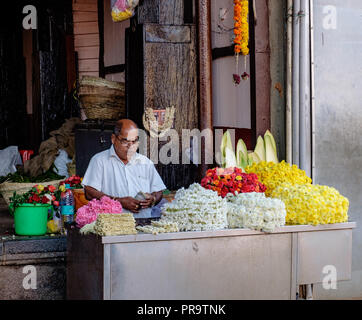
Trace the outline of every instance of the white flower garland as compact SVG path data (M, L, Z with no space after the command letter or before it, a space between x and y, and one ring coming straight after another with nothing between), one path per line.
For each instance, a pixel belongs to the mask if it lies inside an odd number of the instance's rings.
M286 210L284 202L278 199L266 198L264 193L241 193L235 196L229 194L226 198L228 201L228 222L229 228L247 228L267 232L272 232L276 228L285 225Z
M199 183L194 183L187 189L181 188L176 193L174 201L163 206L161 220L164 221L173 222L177 223L180 231L197 231L214 230L227 228L228 224L227 219L227 201L219 196L216 192L203 188Z

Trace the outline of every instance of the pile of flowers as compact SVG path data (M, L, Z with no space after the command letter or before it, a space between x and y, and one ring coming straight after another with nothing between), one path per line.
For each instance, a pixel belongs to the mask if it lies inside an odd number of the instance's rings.
M35 185L28 191L22 194L18 194L14 191L14 195L10 198L11 206L14 210L18 206L25 203L34 204L48 204L56 206L59 206L60 195L60 191L56 187L52 185L46 186L40 185Z
M227 201L216 194L218 193L203 188L199 183L195 183L186 189L182 188L177 191L175 195L175 199L171 202L166 204L162 207L161 220L162 223L176 223L180 231L196 231L215 230L227 228Z
M217 192L219 196L224 197L229 193L234 195L238 193L257 192L261 192L261 193L266 191L265 185L259 182L257 174L251 173L243 173L242 169L234 167L236 168L226 168L228 169L218 168L210 169L206 172L206 176L201 180L201 184L204 188L212 190Z
M267 232L271 232L275 230L275 228L285 225L286 211L284 202L278 199L267 198L264 193L243 193L235 196L229 195L227 196L228 204L228 216L227 214L229 228L247 228Z
M76 215L76 222L78 227L81 228L85 225L91 223L96 220L98 215L101 213L111 213L118 214L122 213L122 206L119 201L114 200L104 195L100 200L96 199L91 200L85 205L79 208Z
M60 181L60 185L62 185L69 184L70 186L71 187L75 189L82 189L83 187L81 183L82 183L83 178L77 175L72 175L72 176L61 182Z
M285 203L287 214L286 219L286 223L291 225L298 224L312 224L310 225L327 224L340 223L348 221L348 214L349 203L348 199L340 194L335 188L326 186L306 184L302 185L293 185L288 183L284 183L279 186L272 192L271 197L281 199Z
M258 163L254 163L250 166L246 167L245 170L248 173L255 173L259 179L266 187L265 195L270 196L275 188L281 184L287 182L293 185L302 184L311 184L312 180L306 175L305 171L300 169L295 165L291 165L287 163L283 159L283 161L279 163L269 162L262 161Z

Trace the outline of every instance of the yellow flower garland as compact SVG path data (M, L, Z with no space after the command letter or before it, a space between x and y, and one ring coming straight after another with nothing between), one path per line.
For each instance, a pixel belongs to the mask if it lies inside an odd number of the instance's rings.
M249 7L248 0L234 0L234 31L235 37L234 41L235 45L234 50L236 55L240 54L244 55L248 55L249 53L248 43L249 39L249 34L248 15Z
M265 196L270 196L274 189L281 184L287 182L291 183L292 185L301 184L311 184L312 180L306 175L305 171L300 169L295 165L291 165L283 161L279 163L267 162L263 161L258 163L254 163L250 166L245 169L246 173L254 173L258 175L259 181L266 186Z
M348 213L349 203L348 199L343 196L334 188L326 186L306 184L304 185L293 185L289 183L285 183L280 185L272 192L271 197L281 199L285 204L287 213L286 218L286 224L294 225L297 224L312 224L310 225L327 224L340 223L348 221Z

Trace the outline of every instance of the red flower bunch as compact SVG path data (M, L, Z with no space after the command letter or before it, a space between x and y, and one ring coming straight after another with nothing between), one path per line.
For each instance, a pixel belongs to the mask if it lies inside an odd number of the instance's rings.
M59 206L59 203L61 191L53 185L45 186L40 184L38 185L34 185L30 190L26 192L21 194L17 194L15 190L13 195L10 199L10 204L9 206L10 212L14 212L15 208L20 205L28 203L29 204L46 204L55 206Z
M55 194L57 188L52 185L46 186L45 187L41 185L36 185L28 192L28 196L25 202L28 203L32 203L53 204L57 205L57 198Z
M72 175L72 176L68 178L64 181L61 182L60 185L65 184L69 184L71 188L80 189L84 187L81 185L82 179L81 177L76 175Z
M224 198L229 192L235 195L235 192L241 193L254 192L265 192L266 188L262 183L258 181L257 175L253 173L248 174L243 172L242 169L234 167L236 168L226 168L228 169L218 168L210 169L206 172L206 176L201 180L201 184L204 188L213 190L218 192L218 195Z

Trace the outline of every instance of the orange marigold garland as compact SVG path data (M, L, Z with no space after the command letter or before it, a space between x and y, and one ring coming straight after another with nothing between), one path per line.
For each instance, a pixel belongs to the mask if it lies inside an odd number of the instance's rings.
M235 37L234 41L235 45L234 50L236 55L242 54L243 55L248 55L249 53L248 43L249 39L248 10L249 12L248 0L234 0L234 31Z
M248 0L234 0L234 33L235 37L234 40L235 47L234 45L234 50L236 57L236 74L233 75L233 79L235 84L240 84L240 77L236 79L238 72L238 62L239 54L246 56L249 54L248 41L249 43L249 32L248 17L249 5ZM242 76L243 80L247 80L247 77ZM245 70L246 68L246 59L245 62ZM248 75L244 72L244 74Z

